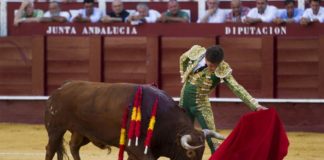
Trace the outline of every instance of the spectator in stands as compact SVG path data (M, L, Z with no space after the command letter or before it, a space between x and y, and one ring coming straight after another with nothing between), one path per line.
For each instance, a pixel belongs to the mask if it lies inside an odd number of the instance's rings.
M80 0L53 0L53 1L61 3L75 2L77 2ZM47 1L45 0L44 0L45 2ZM52 0L49 1L52 2Z
M219 8L219 4L218 0L208 0L206 1L207 5L207 9L208 8L204 16L198 20L198 23L221 23L225 22L226 13L225 10Z
M306 9L303 14L302 17L301 22L299 22L303 25L309 25L307 24L318 22L323 23L324 21L324 7L321 7L320 4L320 0L310 0L310 8Z
M129 12L125 10L123 4L121 0L114 0L112 3L112 12L108 12L107 16L105 16L100 20L105 23L116 22L126 22L126 18L129 16Z
M248 14L246 19L244 21L245 23L250 24L258 23L262 22L269 23L273 21L276 18L277 14L277 8L274 6L268 5L268 1L266 0L256 0L256 7L250 10Z
M277 24L288 23L299 23L303 13L303 10L298 8L296 8L296 2L293 0L285 0L284 5L285 3L285 10L282 12L278 13L278 17L273 20L273 22Z
M131 24L151 23L155 23L161 16L161 15L158 11L151 9L149 9L148 5L145 3L139 3L136 8L137 10L134 14L130 15L127 19L127 21L131 22Z
M27 0L23 0L20 7L15 15L14 21L14 25L19 25L17 24L22 23L27 22L25 23L32 22L39 22L41 17L43 16L43 11L39 9L34 9L34 5L31 1Z
M181 10L177 1L178 0L170 0L168 3L168 11L167 11L164 13L162 15L159 19L159 21L164 23L173 22L181 22L188 23L190 20L189 16L187 12Z
M53 1L49 3L49 7L48 7L49 9L44 15L41 19L42 22L67 22L70 18L70 14L67 12L65 12L61 11L59 3L55 1Z
M242 6L241 1L239 0L232 0L231 3L231 10L232 8L231 12L229 12L226 16L226 22L230 22L239 23L243 22L243 21L246 17L246 16L248 13L250 9L247 7Z
M73 22L90 22L94 23L99 22L102 17L102 13L100 9L96 7L94 7L94 0L84 0L84 8L79 10L79 13L73 18L72 19Z
M77 2L79 0L61 0L61 2Z

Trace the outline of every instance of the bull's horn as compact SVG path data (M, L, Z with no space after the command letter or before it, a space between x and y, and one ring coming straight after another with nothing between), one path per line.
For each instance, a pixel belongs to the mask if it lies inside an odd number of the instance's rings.
M203 134L204 132L205 137L210 136L215 137L217 139L223 140L226 138L224 136L219 133L218 133L215 131L207 129L203 129Z
M190 142L192 139L191 135L183 135L181 138L181 145L184 149L189 150L194 150L203 146L203 145L196 146L192 146L187 142Z

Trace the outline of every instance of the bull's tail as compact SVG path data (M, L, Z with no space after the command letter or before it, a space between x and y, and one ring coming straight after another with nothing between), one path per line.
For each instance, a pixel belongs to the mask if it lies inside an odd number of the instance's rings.
M66 150L64 146L64 143L65 141L63 136L62 139L59 143L60 143L58 147L57 152L58 160L63 160L64 157L68 157L66 158L69 160L69 158L67 154Z
M64 138L63 138L65 131L66 133L65 129L64 131L61 130L59 131L55 129L51 129L47 128L49 140L47 145L46 148L46 156L45 160L52 160L56 152L57 154L57 159L59 160L63 160L64 157L67 157L68 160L69 158L66 153L66 151L64 145Z

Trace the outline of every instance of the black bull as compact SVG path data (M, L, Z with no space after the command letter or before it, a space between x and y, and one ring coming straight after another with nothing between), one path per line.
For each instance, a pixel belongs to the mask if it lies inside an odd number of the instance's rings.
M52 160L55 153L57 153L58 160L62 160L64 152L63 141L63 135L68 129L72 134L70 144L70 148L72 156L76 160L80 160L79 151L80 147L90 142L101 148L106 148L110 146L118 147L123 112L133 101L136 90L139 85L122 83L115 84L97 83L78 81L74 81L65 83L51 95L47 103L45 111L45 124L48 134L49 140L46 149L46 160ZM162 156L168 157L174 160L201 160L204 149L204 142L206 134L217 137L217 134L208 130L200 131L195 129L192 122L170 97L160 90L152 86L142 85L143 89L141 135L138 147L133 144L125 149L128 155L128 160L155 160ZM156 121L149 151L145 156L144 152L144 141L153 104L156 97L159 99Z

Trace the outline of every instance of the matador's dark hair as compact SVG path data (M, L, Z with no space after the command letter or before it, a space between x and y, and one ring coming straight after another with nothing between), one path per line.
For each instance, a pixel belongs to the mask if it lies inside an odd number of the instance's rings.
M313 1L316 2L321 3L321 0L309 0L309 3Z
M94 3L94 0L84 0L83 3Z
M210 62L214 64L218 64L224 59L224 55L223 50L219 45L215 45L210 47L206 50L206 59Z
M297 2L294 0L285 0L284 3L286 5L290 4L291 3L295 4Z

